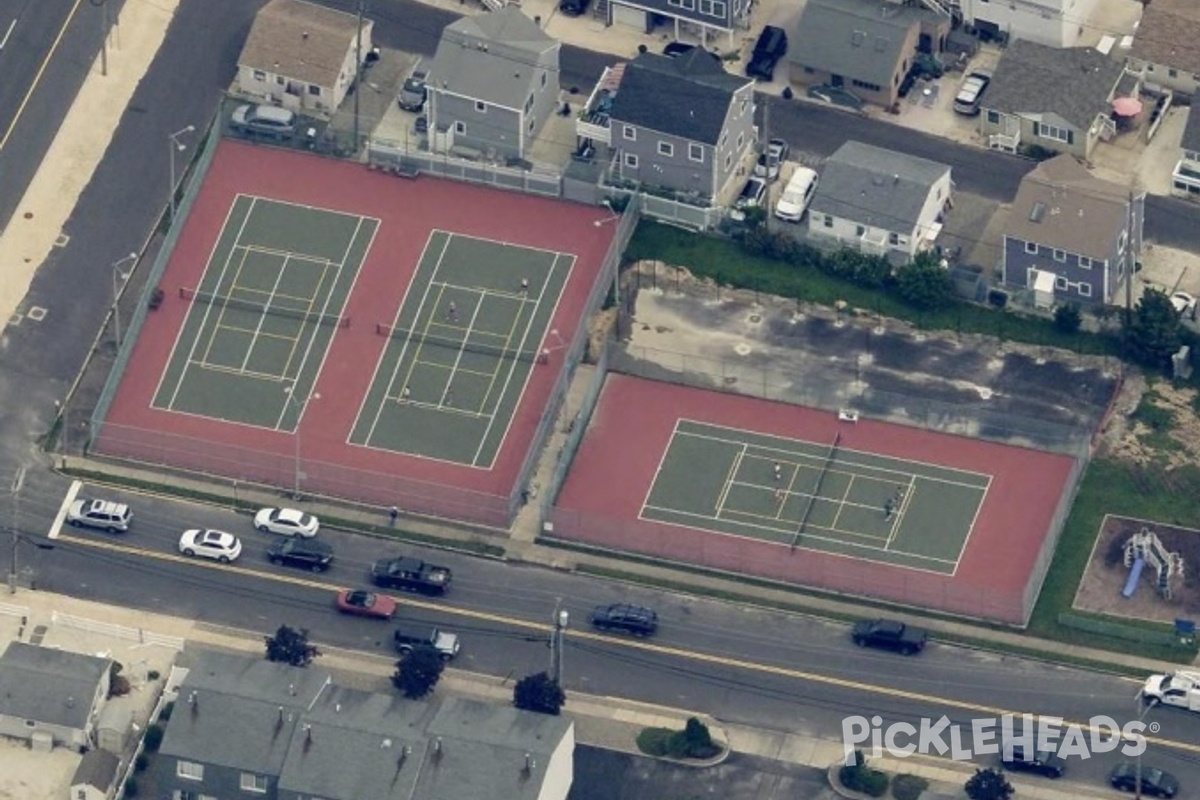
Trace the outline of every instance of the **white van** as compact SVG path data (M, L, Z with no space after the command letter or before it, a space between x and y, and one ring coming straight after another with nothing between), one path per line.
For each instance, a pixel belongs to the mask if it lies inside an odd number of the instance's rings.
M235 130L250 134L256 134L279 139L287 139L293 135L297 117L292 111L278 107L266 105L247 105L238 106L233 112L231 118L231 127Z
M790 222L800 222L806 210L818 185L819 175L814 170L801 166L797 166L785 187L776 205L774 213L777 218Z

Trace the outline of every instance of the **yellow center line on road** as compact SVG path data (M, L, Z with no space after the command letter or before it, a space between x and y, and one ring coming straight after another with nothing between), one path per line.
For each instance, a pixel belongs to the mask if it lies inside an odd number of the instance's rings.
M21 117L33 93L37 87L51 59L59 46L67 28L73 19L83 0L76 0L70 11L59 30L53 44L43 60L35 76L3 136L0 140L0 152L4 149L17 123Z
M991 718L998 718L1008 715L1019 717L1028 712L1019 711L799 670L635 640L622 639L581 630L567 629L566 635L576 639L593 641L691 661L798 680L820 685L874 694L889 698L952 708ZM109 551L230 572L244 576L335 592L347 587L293 576L278 575L244 567L191 558L178 554L158 552L119 544L64 535L58 541ZM552 625L502 615L450 606L440 602L426 601L405 596L401 605L464 618L549 633ZM1072 726L1096 735L1108 735L1113 732L1082 722L1074 722L1056 717L1034 714L1033 719L1062 728ZM1147 743L1200 755L1200 744L1145 735Z

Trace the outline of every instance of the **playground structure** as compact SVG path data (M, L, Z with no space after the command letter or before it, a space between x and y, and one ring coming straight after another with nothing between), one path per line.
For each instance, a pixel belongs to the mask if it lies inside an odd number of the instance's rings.
M1170 600L1172 596L1172 581L1184 575L1184 564L1182 556L1177 552L1170 552L1163 545L1156 534L1144 526L1139 533L1133 535L1126 543L1124 549L1124 559L1125 567L1130 569L1130 573L1122 592L1122 597L1129 598L1135 593L1142 572L1147 564L1156 570L1157 578L1156 582L1160 597L1165 600Z

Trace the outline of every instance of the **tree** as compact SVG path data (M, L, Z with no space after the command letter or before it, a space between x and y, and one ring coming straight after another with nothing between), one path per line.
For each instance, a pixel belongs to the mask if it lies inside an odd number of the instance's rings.
M395 664L397 668L392 677L392 684L409 699L420 699L431 693L441 677L445 664L440 653L433 646L423 645L414 648Z
M1054 325L1060 331L1067 334L1072 334L1078 331L1082 322L1082 318L1080 307L1074 303L1069 303L1056 306L1054 310Z
M565 692L545 671L521 678L514 687L513 705L519 709L551 715L558 715L566 699Z
M896 286L897 293L904 301L918 310L929 311L941 309L951 304L954 297L954 287L947 270L932 253L924 252L915 257L910 264L898 270Z
M965 791L970 800L1009 800L1014 793L1014 789L1003 773L993 768L977 769L974 775L966 782Z
M1146 289L1134 310L1126 332L1130 357L1142 365L1163 371L1169 365L1171 356L1179 349L1181 343L1180 320L1166 293L1155 289Z
M307 629L294 629L285 625L281 625L273 636L265 636L266 657L268 661L285 663L297 667L307 667L320 653L317 647L309 642Z

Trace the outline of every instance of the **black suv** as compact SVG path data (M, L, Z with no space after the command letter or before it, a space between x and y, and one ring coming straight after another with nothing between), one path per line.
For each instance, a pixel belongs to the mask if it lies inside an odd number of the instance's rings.
M1035 751L1027 755L1025 747L1021 745L1012 746L1011 758L1002 757L1002 765L1010 771L1030 772L1050 778L1061 778L1065 771L1066 762L1053 751Z
M927 633L923 629L915 628L894 620L883 619L857 621L851 631L852 642L861 647L871 647L894 650L904 655L913 655L924 649L927 641Z
M329 567L333 559L333 551L330 545L321 540L312 538L288 537L277 542L268 549L267 556L270 561L275 564L307 569L313 572L321 572Z
M768 24L763 30L755 45L751 58L746 68L747 76L768 81L773 80L774 72L777 63L786 53L788 46L788 40L786 32L782 29Z
M655 634L657 627L657 613L648 607L626 604L614 604L595 608L590 619L592 625L599 630L624 632L636 636L649 636Z

